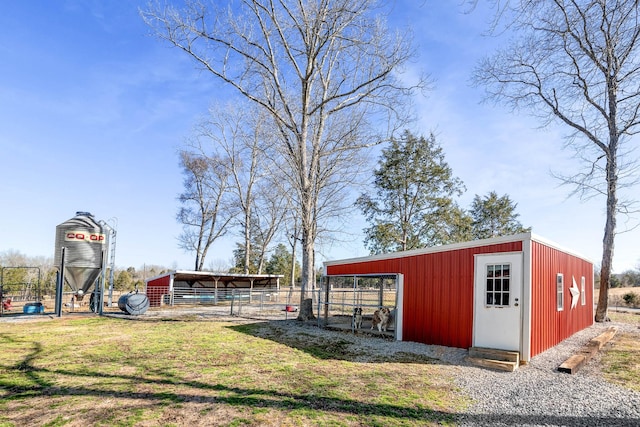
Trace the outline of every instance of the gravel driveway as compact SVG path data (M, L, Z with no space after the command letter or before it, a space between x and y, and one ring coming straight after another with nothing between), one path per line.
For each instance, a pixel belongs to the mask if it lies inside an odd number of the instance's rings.
M574 375L557 372L557 367L590 340L611 326L617 326L620 331L638 332L638 325L613 323L597 324L576 334L555 347L533 358L530 364L522 367L514 373L497 372L469 366L461 367L457 383L477 402L461 418L460 425L468 426L640 426L640 393L629 390L607 382L598 373L598 355Z

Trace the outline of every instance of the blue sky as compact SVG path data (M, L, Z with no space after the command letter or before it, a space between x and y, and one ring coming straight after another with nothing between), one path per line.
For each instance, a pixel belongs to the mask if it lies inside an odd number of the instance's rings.
M180 227L175 220L182 180L176 153L211 103L226 96L219 84L197 68L186 56L151 36L137 12L147 1L24 1L3 3L0 18L0 193L3 197L0 212L0 252L15 250L30 256L53 256L55 227L81 211L90 211L99 219L117 221L118 239L116 263L120 267L154 265L185 269L192 268L194 256L177 248ZM471 14L462 14L458 1L405 1L398 1L393 8L391 26L410 26L414 28L417 57L407 70L408 76L422 68L434 79L433 89L415 100L419 118L412 130L424 134L434 131L455 174L464 181L468 191L459 202L467 208L475 194L484 195L490 191L509 195L518 205L521 222L536 233L600 262L605 201L597 199L584 203L568 196L569 188L560 187L549 171L570 171L576 168L570 153L562 151L562 130L551 126L539 131L537 123L524 114L514 114L502 108L481 103L482 91L469 85L470 74L476 61L502 41L483 37L488 15L480 9ZM354 233L318 248L320 260L367 255L359 231L367 224L356 214L349 222ZM617 236L614 268L618 273L640 263L639 229ZM229 262L236 237L231 236L215 246L207 259L213 268Z

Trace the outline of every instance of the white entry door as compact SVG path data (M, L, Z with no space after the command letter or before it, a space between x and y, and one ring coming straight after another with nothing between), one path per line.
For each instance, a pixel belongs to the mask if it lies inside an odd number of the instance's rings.
M522 261L523 257L522 253L510 253L506 254L476 255L475 262L473 345L477 347L482 347L505 350L520 351L521 337L522 288L523 284Z

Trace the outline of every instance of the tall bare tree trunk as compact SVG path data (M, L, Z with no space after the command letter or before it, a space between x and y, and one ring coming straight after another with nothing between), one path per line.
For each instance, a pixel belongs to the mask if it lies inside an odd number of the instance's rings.
M310 300L309 288L312 286L314 274L314 259L313 240L307 236L306 230L303 230L303 236L302 245L303 249L301 294L300 301L300 308L298 319L304 321L314 319L313 309L312 304L305 303L306 300Z
M616 231L616 215L618 207L617 192L617 166L615 156L612 156L607 162L607 178L608 186L606 210L606 221L603 240L603 252L601 265L599 297L595 317L596 322L608 321L607 311L608 307L608 293L611 274L614 251L614 243ZM613 144L614 147L618 144Z
M296 252L297 246L295 238L294 237L292 245L291 262L290 283L290 287L294 287L295 282L296 266Z
M301 278L300 301L300 310L298 320L307 320L315 318L312 309L312 305L304 302L309 299L309 290L312 286L315 267L314 253L315 237L315 222L313 216L311 189L307 186L307 190L302 193L308 198L302 201L303 208L302 211L302 267Z
M244 238L245 245L244 262L244 268L243 270L244 274L249 274L250 258L252 248L251 247L250 222L251 221L250 214L250 210L245 211L245 217Z

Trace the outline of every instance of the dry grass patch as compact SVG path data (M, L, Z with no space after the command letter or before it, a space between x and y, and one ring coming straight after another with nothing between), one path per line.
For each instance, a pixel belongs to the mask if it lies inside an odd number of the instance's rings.
M602 351L601 362L601 367L603 375L610 381L636 391L640 391L640 328L635 332L619 332ZM612 320L618 322L633 324L640 326L640 315L629 313L609 313Z
M617 335L606 349L601 360L602 362L602 369L605 377L612 382L616 383L633 390L640 391L640 334L621 333Z
M640 327L640 313L622 312L615 312L610 309L608 312L610 319L615 322L625 323L633 325Z

